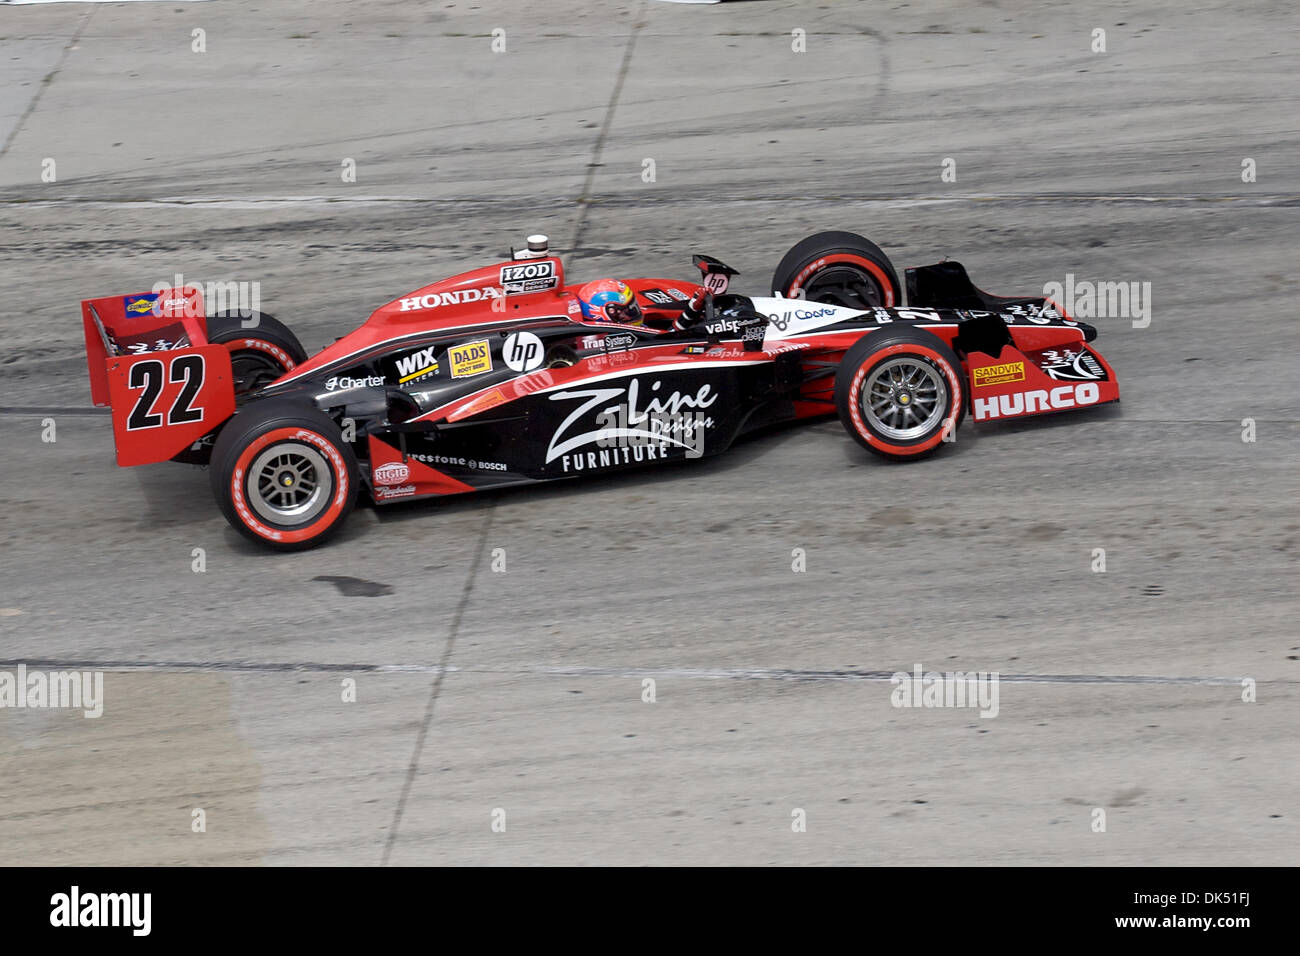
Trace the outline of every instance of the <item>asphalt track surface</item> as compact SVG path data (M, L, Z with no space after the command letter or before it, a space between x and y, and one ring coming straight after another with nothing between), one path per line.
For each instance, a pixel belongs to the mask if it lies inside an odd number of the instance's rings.
M0 713L0 863L563 863L1288 864L1297 858L1300 491L1297 337L1300 15L1269 3L933 3L548 3L210 2L0 8L0 667L104 670L105 714L9 708ZM867 233L902 266L956 257L992 292L1038 294L1047 280L1151 282L1151 320L1096 319L1124 393L1120 406L1010 426L964 426L956 443L928 462L893 467L866 457L833 420L760 436L714 460L517 492L356 512L335 544L299 555L270 555L238 537L218 514L203 471L173 464L118 470L107 416L90 408L77 301L170 279L260 281L262 304L317 350L397 294L497 257L529 232L549 233L573 277L691 274L689 254L707 251L740 269L739 291L762 293L780 254L804 235L832 227ZM923 669L1000 673L1000 712L892 707L890 674Z

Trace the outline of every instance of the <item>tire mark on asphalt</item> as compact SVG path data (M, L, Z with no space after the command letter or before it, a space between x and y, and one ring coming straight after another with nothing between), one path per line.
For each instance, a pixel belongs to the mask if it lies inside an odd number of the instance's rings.
M0 406L0 415L24 416L29 415L53 415L58 414L72 416L92 416L101 415L106 416L111 414L111 408L90 406L84 407L58 406L36 407Z
M13 126L0 149L0 158L3 158L46 90L63 67L71 50L76 46L96 8L91 5L76 28L72 37L64 47L54 68L45 75L35 93Z
M452 623L452 634L441 664L408 664L285 662L120 661L80 659L24 659L0 660L0 668L9 669L24 664L28 669L57 670L150 671L221 671L251 673L345 672L433 674L437 676L410 771L413 775L443 676L450 673L554 676L558 677L675 678L694 680L769 680L803 682L835 681L888 682L900 671L857 669L808 670L773 668L696 668L566 665L451 666L447 662L481 558L492 514L489 510L480 541L480 549ZM1243 677L1205 676L1062 674L1031 674L999 673L999 680L1016 683L1093 684L1240 685ZM1257 680L1257 685L1300 685L1300 679Z
M381 866L388 865L418 769L421 756L433 719L436 706L446 674L452 670L449 664L459 629L482 562L495 507L495 500L487 502L483 523L473 561L450 625L447 639L440 663L426 672L434 674L434 679L421 725L418 731L412 755L380 861Z
M591 203L591 193L595 177L600 166L605 145L628 72L638 36L644 25L641 19L645 11L646 0L642 0L636 11L628 41L602 125L594 146L581 193L577 200L578 214L570 247L571 253L576 253L584 236L587 223L587 212Z

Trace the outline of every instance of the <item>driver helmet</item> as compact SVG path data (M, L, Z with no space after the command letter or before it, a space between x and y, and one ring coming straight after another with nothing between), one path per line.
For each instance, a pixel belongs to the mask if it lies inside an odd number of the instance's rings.
M620 280L604 279L587 283L578 290L577 296L583 316L588 321L614 322L624 324L640 325L643 321L643 314L632 289Z

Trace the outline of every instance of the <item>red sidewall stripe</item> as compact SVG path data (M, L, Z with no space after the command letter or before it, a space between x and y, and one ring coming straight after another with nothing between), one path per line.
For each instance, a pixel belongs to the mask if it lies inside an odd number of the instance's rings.
M342 516L349 493L349 476L347 466L340 452L328 438L308 428L288 427L272 430L259 436L249 443L240 455L232 472L228 489L234 509L241 522L258 536L274 542L293 543L305 541L324 533ZM323 454L332 469L334 485L332 501L309 525L294 529L279 528L265 523L253 510L247 501L246 488L247 470L256 456L267 447L278 442L311 445Z
M885 296L884 307L891 307L895 305L894 283L880 267L870 260L860 256L844 253L839 253L819 257L800 271L787 290L782 290L786 297L796 297L804 282L813 274L828 265L838 263L849 263L861 266L876 278Z
M937 446L955 426L958 411L964 399L959 377L946 358L928 346L909 343L899 343L872 353L869 361L864 361L858 368L850 385L848 398L850 414L855 429L861 437L872 445L898 455L916 455ZM860 396L862 385L870 371L887 359L898 354L918 355L928 360L942 372L949 384L949 404L946 416L941 427L931 438L919 443L900 445L886 441L868 428L861 415Z
M227 349L231 353L253 349L268 353L279 362L285 372L291 371L296 367L296 363L290 355L281 347L269 341L252 336L241 336L240 338L223 343Z

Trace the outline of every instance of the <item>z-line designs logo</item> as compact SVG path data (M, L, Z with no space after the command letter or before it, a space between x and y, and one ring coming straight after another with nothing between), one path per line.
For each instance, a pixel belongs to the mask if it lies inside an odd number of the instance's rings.
M453 347L447 351L452 378L470 377L492 371L492 362L488 340L480 340Z
M1025 380L1025 364L1021 361L1005 363L975 368L973 372L973 383L976 388Z
M1051 378L1059 380L1094 381L1104 381L1108 379L1105 370L1095 357L1086 350L1053 350L1045 350L1042 354L1041 369Z
M689 442L681 440L651 423L680 420L685 410L697 411L711 407L719 399L708 384L702 384L694 394L683 394L677 391L661 396L652 396L641 406L640 379L633 379L626 389L620 387L562 391L550 395L550 401L584 399L563 421L552 436L545 460L547 464L585 446L622 438L660 445L672 444L694 452L700 441ZM583 415L597 410L596 428L574 434L568 433ZM620 400L626 394L626 412L617 428L602 423L618 418L620 413ZM712 418L706 418L697 425L700 433L714 424ZM654 381L650 386L651 393L660 390L660 381Z

